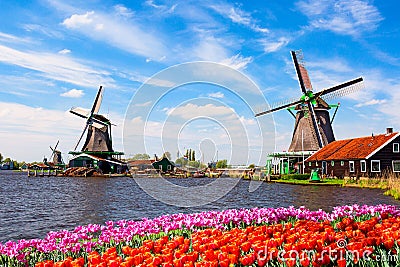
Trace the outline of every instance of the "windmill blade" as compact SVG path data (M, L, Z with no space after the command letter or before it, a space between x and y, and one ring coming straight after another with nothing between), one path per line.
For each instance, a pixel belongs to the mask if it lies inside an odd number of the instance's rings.
M91 110L91 114L97 114L99 112L103 96L103 88L101 85L98 91L94 102Z
M287 104L284 104L274 108L261 112L255 114L255 118L256 117L270 113L274 112L278 110L284 109L289 107L305 102L302 100L298 100Z
M53 156L55 152L55 148L54 150L51 146L49 146L52 152L50 158L49 156L50 161Z
M76 145L74 149L75 152L81 140L87 129L89 125L89 124L88 122L85 126L85 127Z
M55 146L54 151L56 150L59 143L59 140L58 140Z
M361 89L364 87L363 79L364 78L361 77L354 79L336 86L326 89L323 90L315 94L315 98L321 97L326 101L352 93Z
M73 107L75 108L71 108L70 113L71 113L78 116L86 119L88 118L90 114L89 110L83 108L77 107Z
M310 113L312 120L314 130L316 134L319 148L321 148L323 147L323 143L321 133L319 129L315 112L313 105L309 100L307 103Z
M308 72L305 67L304 58L302 53L301 50L297 50L299 51L291 51L292 58L294 63L299 83L303 94L307 94L307 91L312 91L312 88L311 81L309 77Z

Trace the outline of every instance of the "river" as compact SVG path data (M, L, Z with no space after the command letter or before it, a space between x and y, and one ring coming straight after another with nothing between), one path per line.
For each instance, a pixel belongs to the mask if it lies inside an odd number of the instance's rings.
M24 173L5 171L0 171L0 242L5 242L9 240L44 238L47 232L73 228L79 225L96 224L102 224L106 221L127 220L138 220L144 217L152 218L165 214L197 212L207 210L219 210L235 208L304 206L309 209L331 211L334 206L350 204L368 205L387 204L399 206L400 202L383 195L383 190L373 189L345 188L333 186L307 186L266 183L260 183L254 192L249 192L250 181L240 180L230 192L216 201L201 206L184 208L163 203L145 193L132 178L125 177L115 178L81 178L59 177L29 177ZM170 182L187 187L207 184L214 180L209 178L195 179L171 179ZM169 191L170 198L181 198L179 194L174 195L174 191Z

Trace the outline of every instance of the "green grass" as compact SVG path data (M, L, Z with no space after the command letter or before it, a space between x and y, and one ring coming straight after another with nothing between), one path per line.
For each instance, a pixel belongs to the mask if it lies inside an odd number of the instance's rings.
M386 191L385 190L384 195L391 196L395 199L398 200L400 199L400 192L394 189L390 189Z

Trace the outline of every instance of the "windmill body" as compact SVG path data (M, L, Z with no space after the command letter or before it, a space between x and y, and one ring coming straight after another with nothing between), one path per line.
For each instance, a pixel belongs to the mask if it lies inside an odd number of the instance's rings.
M307 106L297 111L295 119L295 123L291 143L288 150L289 152L310 151L316 151L320 148L319 146L317 132L314 130L313 125L312 117L310 115ZM326 103L318 104L323 101L317 101L318 103L314 108L315 115L317 123L321 137L322 146L324 146L331 142L335 140L331 122L329 110L332 109Z
M103 116L97 114L93 116L98 120L101 121L110 125L109 127L105 126L100 127L96 127L90 124L87 131L87 135L86 140L82 148L82 151L99 152L113 152L111 137L110 135L109 128L111 125L110 121Z
M100 86L91 110L89 111L82 108L72 108L69 112L80 117L86 119L86 123L74 150L69 153L74 156L69 163L69 167L78 168L83 167L92 169L99 173L104 174L123 173L127 171L127 164L121 160L121 156L125 153L114 151L112 144L112 140L111 129L112 125L109 119L97 112L99 112L103 95L103 87ZM86 134L86 138L81 150L77 151L79 145L85 134Z

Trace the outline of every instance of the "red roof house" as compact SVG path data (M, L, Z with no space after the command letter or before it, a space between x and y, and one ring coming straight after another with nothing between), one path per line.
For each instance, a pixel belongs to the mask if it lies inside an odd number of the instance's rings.
M386 134L372 135L371 136L334 141L322 148L311 156L305 162L305 167L307 172L318 168L322 174L329 176L343 177L347 177L351 176L360 177L382 176L383 172L400 172L400 134L397 132L393 132L392 128L388 128Z

